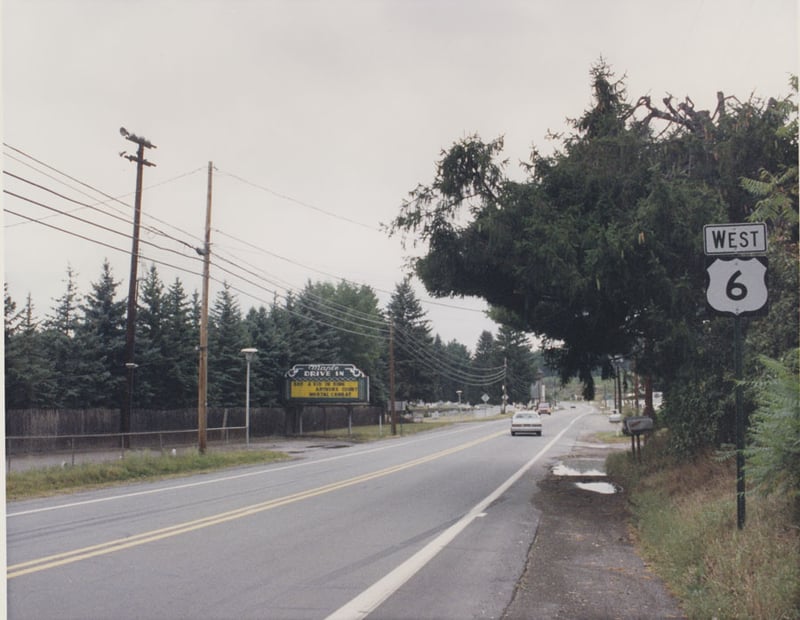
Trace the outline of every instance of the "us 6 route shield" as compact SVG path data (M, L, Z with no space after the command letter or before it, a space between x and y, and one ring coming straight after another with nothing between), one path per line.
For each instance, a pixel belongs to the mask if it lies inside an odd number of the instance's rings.
M709 309L715 314L727 316L764 316L767 312L768 293L766 276L768 262L766 256L744 258L708 258L706 267L707 279L706 299Z

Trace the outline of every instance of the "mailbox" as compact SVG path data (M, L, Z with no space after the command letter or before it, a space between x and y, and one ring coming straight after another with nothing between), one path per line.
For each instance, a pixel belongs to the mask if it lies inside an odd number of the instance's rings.
M654 424L653 418L645 416L633 416L625 419L623 423L628 432L633 435L637 435L648 432L653 432Z

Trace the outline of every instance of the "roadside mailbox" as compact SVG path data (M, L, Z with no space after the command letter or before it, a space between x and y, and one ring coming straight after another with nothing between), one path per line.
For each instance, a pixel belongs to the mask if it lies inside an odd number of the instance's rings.
M646 416L633 416L625 419L624 424L625 427L631 435L639 435L648 432L652 432L654 428L654 423L653 418Z
M654 429L654 422L653 418L646 416L632 416L624 419L623 424L623 431L631 436L631 447L633 456L641 461L641 446L640 439L641 435L651 433Z

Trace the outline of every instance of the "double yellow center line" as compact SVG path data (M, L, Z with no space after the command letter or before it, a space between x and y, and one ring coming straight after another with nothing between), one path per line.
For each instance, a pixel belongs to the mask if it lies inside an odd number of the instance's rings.
M225 512L151 531L48 556L12 565L7 568L7 579L10 579L142 545L257 514L268 510L325 494L389 475L430 462L475 446L506 433L504 430L436 453L397 465L337 482Z

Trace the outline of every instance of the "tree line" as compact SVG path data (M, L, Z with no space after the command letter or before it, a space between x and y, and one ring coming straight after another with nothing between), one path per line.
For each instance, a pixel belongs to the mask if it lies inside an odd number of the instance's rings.
M703 246L703 225L734 222L765 222L768 232L768 316L742 318L745 340L745 411L750 421L765 420L761 411L766 401L758 388L769 371L764 356L776 361L795 382L786 410L766 417L781 424L771 448L791 460L796 483L800 482L797 391L798 361L798 175L797 76L791 76L789 95L744 99L718 92L714 110L697 109L690 96L680 101L667 94L659 103L646 95L630 101L624 83L602 59L591 69L593 103L582 115L568 121L568 131L550 136L557 148L548 156L534 146L530 161L521 162L523 181L509 178L502 137L486 141L475 135L461 139L442 152L432 182L416 186L390 226L392 233L427 243L427 253L413 260L414 271L432 295L477 295L490 303L494 320L544 339L547 361L564 380L577 376L583 383L585 397L593 398L596 376L612 377L623 360L644 377L648 388L658 381L665 397L658 421L669 428L671 446L682 455L735 442L734 320L709 314L705 297L707 275Z
M284 375L294 364L323 363L353 364L370 376L370 403L385 406L389 403L389 347L393 347L395 400L479 402L484 392L497 404L505 393L511 401L524 401L530 398L530 386L541 367L541 355L534 354L524 333L502 326L496 336L485 330L480 336L473 353L459 341L444 342L433 330L408 278L398 283L386 308L382 308L372 287L346 282L308 282L303 290L269 306L250 307L246 312L226 282L209 308L208 347L208 406L243 406L247 366L241 349L254 346L258 351L251 363L250 399L255 408L282 404ZM67 267L65 291L43 319L38 318L29 295L22 305L4 288L5 398L7 410L35 408L120 408L127 395L125 359L126 300L118 297L119 282L115 279L108 262L104 261L98 278L90 284L89 293L79 293L72 268ZM131 408L166 410L197 407L200 301L197 291L189 295L179 278L166 285L153 264L138 285L134 377Z

